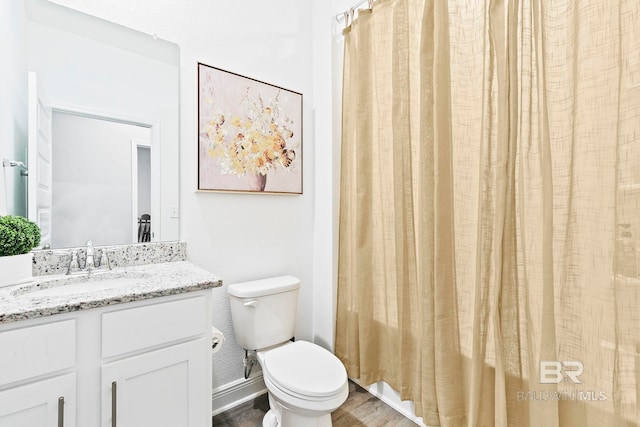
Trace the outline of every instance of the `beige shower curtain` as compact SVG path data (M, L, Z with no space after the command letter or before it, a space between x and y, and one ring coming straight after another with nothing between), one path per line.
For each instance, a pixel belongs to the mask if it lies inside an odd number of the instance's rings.
M636 0L476 0L379 0L345 29L337 331L336 350L351 376L367 384L384 380L413 403L426 425L457 426L601 427L639 425L640 367L640 117L640 3Z

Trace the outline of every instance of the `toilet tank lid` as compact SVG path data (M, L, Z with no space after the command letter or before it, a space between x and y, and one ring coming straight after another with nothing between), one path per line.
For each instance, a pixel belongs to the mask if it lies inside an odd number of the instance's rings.
M300 286L300 280L293 276L288 275L286 276L282 276L233 284L228 286L227 293L232 296L239 298L251 298L290 291L298 289Z

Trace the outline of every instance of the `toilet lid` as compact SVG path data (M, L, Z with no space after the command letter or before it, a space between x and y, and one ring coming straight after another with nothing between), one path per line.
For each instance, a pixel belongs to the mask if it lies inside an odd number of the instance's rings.
M263 368L273 383L281 388L304 396L315 397L326 397L335 395L343 388L347 380L346 370L338 358L320 346L304 341L297 341L271 350L264 355Z

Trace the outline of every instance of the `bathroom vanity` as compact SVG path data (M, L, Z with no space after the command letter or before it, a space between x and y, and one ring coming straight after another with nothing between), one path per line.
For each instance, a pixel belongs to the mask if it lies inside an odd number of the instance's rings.
M33 283L0 289L0 426L68 427L181 426L199 427L211 424L211 335L212 297L210 289L221 285L220 279L186 261L176 261L118 268L92 277L58 275L35 277Z

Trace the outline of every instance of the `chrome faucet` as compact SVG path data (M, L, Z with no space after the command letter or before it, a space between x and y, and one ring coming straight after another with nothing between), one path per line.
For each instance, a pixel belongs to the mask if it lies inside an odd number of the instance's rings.
M96 263L95 250L91 240L87 240L85 250L86 254L84 268L79 268L78 255L78 251L74 250L72 252L71 259L66 272L67 275L86 272L90 275L93 271L102 270L111 270L112 268L108 256L107 249L103 248L101 251L100 259L98 263Z

